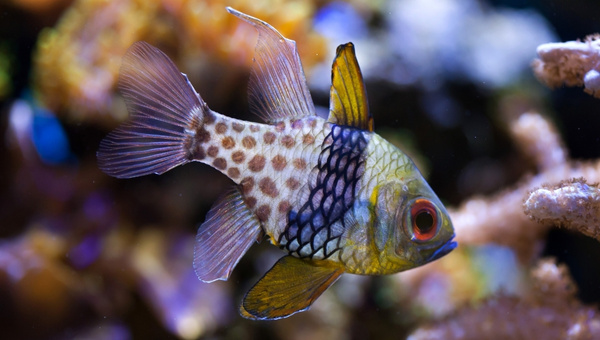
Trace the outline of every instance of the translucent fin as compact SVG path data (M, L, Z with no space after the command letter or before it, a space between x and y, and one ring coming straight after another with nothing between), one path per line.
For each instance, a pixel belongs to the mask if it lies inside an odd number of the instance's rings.
M230 193L220 198L210 210L205 221L200 227L197 234L194 255L194 269L199 279L205 282L211 282L217 280L227 280L230 274L240 259L260 236L262 231L260 224L253 213L248 208L244 202L241 194L237 188Z
M332 66L332 84L330 92L330 114L328 120L334 124L349 126L369 131L373 131L373 118L369 112L366 91L361 72L355 54L353 43L348 43L338 46L336 52L336 56Z
M295 42L284 37L270 25L260 20L240 12L230 7L226 7L230 13L253 25L257 30L259 34L255 52L254 64L249 84L249 97L250 107L252 111L267 122L272 123L289 118L299 118L316 114L314 104L307 86L305 77Z
M284 318L308 309L315 300L331 285L336 281L343 272L343 268L328 266L319 266L289 255L282 258L250 290L246 295L240 308L240 313L244 318L270 320Z
M109 134L100 144L97 156L100 169L112 176L120 178L130 178L154 173L161 174L172 168L189 161L187 146L198 126L202 124L204 114L210 110L196 92L184 74L180 73L171 60L161 51L145 42L137 42L131 46L123 58L122 65L120 70L119 87L132 118Z

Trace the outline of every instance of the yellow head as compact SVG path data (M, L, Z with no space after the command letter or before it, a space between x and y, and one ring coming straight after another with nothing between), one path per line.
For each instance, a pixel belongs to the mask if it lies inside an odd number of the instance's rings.
M445 208L409 157L401 151L375 134L370 142L366 170L365 177L371 177L369 188L364 193L371 196L367 199L359 199L354 211L357 220L365 222L371 227L368 240L369 257L376 259L364 273L377 274L389 274L423 265L441 257L453 250L457 244L453 240L455 235L451 221Z

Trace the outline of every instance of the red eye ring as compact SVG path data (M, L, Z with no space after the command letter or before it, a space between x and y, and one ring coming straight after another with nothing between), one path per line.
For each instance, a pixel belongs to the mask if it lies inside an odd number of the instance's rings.
M438 230L438 215L437 210L432 202L426 199L421 198L414 201L410 211L410 226L414 239L418 241L428 241L436 235Z

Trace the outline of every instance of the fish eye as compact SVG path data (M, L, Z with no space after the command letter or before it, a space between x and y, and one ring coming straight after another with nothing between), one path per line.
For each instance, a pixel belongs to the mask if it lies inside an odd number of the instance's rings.
M438 212L434 204L430 201L423 198L419 198L414 201L410 210L409 223L408 225L412 232L413 240L420 242L430 241L437 233L439 226Z

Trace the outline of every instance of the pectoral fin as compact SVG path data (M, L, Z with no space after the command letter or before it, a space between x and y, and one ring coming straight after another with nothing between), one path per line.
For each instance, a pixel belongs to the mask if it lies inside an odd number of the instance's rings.
M205 282L211 282L217 280L227 280L231 272L241 258L262 233L260 223L244 202L241 194L237 188L230 193L222 197L208 212L206 221L201 225L197 233L194 254L194 269L199 279Z
M330 110L329 121L336 124L349 126L359 128L364 130L373 131L373 118L369 112L366 91L363 81L362 75L355 54L353 43L348 43L338 46L336 53L336 57L332 66L332 83L330 91Z
M331 285L336 281L343 272L343 268L336 266L322 266L291 256L284 256L250 290L246 295L240 308L241 315L247 318L269 320L284 318L308 309L315 300Z

